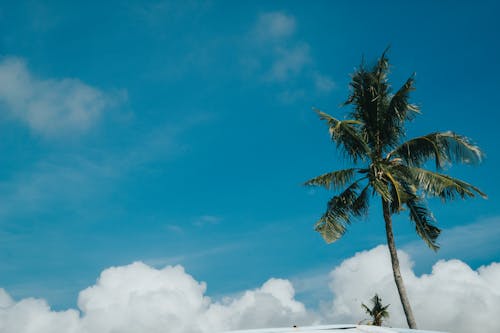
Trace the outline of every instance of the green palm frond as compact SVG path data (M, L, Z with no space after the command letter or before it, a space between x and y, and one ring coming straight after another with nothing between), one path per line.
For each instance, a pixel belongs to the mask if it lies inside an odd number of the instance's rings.
M441 230L435 226L435 220L432 212L428 209L423 201L418 199L412 199L414 200L409 200L406 204L409 209L409 215L411 220L415 223L416 231L417 233L432 250L436 251L440 248L436 242Z
M368 200L365 189L359 193L358 192L360 179L352 184L340 194L331 198L327 205L327 210L317 222L314 229L319 232L327 243L332 243L341 237L345 232L348 225L351 224L353 217L359 217L365 215L367 212Z
M318 114L321 120L324 120L328 123L331 139L336 143L338 148L342 148L349 157L355 162L366 159L370 151L370 150L366 143L360 134L357 128L360 124L360 122L356 120L339 120L319 110L315 110Z
M383 122L381 125L381 138L382 144L391 147L395 146L399 141L401 137L405 135L404 124L405 120L410 120L414 118L415 114L419 113L419 107L409 102L410 92L414 90L414 75L412 75L405 83L390 99L389 105L385 110L383 117Z
M386 201L390 203L392 202L394 197L393 196L386 182L382 180L377 178L372 178L374 179L370 179L370 184L373 188L373 192L378 194Z
M363 304L361 305L362 307L369 316L373 316L373 312L372 311L367 305Z
M355 200L352 205L351 210L352 208L352 214L357 217L360 217L365 216L368 214L369 204L369 188L370 190L369 184L364 187L364 188L359 195Z
M477 194L484 198L487 198L486 194L484 193L478 188L464 181L451 177L447 175L419 168L410 168L411 171L420 188L426 193L433 196L439 197L444 200L451 200L459 197L463 199L469 197L473 197Z
M390 203L395 199L398 200L392 194L388 185L389 180L386 174L387 170L385 165L381 164L377 164L371 163L368 174L369 182L373 190L373 192L378 194L386 201Z
M304 185L309 186L320 186L324 187L329 190L331 189L336 190L344 187L348 183L352 180L356 172L360 170L359 168L351 168L349 169L339 170L323 174L305 182Z
M412 76L408 78L404 85L392 96L389 106L386 112L386 116L385 120L387 125L393 124L397 121L400 122L405 120L409 120L413 119L416 113L419 113L419 109L418 106L409 102L410 94L411 91L415 90L414 84L415 80L415 73Z
M350 115L353 119L363 122L360 130L368 145L372 149L376 151L380 149L380 127L383 110L387 107L388 103L389 86L387 81L388 61L385 51L374 67L370 71L365 70L363 65L352 75L352 79L350 84L351 90L351 95L343 105L352 104L354 107Z
M370 299L371 304L372 302L372 306L371 308L366 305L362 303L361 306L370 317L372 317L372 321L371 323L372 325L381 326L383 322L383 320L389 317L389 313L387 310L389 306L389 304L384 306L383 304L382 306L382 300L376 293L375 296Z
M442 168L448 163L453 163L476 164L481 162L484 157L483 153L478 146L474 145L467 137L449 131L433 133L409 140L396 148L388 154L387 159L395 157L399 157L407 164L413 166L420 166L431 159L435 159L437 168Z
M408 166L399 163L399 161L393 160L386 164L382 164L381 166L384 171L385 178L388 179L390 193L392 198L390 202L391 213L397 213L401 211L405 203L416 196L417 187L415 183L415 179L413 174Z

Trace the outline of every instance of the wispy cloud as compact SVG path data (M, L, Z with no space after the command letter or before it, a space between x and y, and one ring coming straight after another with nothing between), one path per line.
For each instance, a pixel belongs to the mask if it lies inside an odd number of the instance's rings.
M148 264L157 267L163 267L169 265L181 264L185 265L189 264L191 266L197 261L203 260L205 262L210 262L211 257L219 256L222 254L239 250L248 246L246 243L239 241L237 242L228 243L209 248L204 249L197 251L192 251L190 252L172 256L164 257L147 258L142 261Z
M500 239L500 217L495 217L483 218L473 223L459 226L443 230L439 238L440 250L436 253L429 251L425 243L418 239L404 246L403 249L410 254L420 263L428 263L432 262L438 258L460 258L464 260L469 260L486 259L492 253L500 253L500 244L497 239Z
M222 217L217 216L213 215L204 215L195 219L195 220L193 223L194 226L201 227L207 225L211 225L218 224L222 221Z
M53 211L54 207L70 209L74 212L79 210L87 211L90 202L97 202L108 195L119 183L128 174L139 168L147 168L152 161L167 161L184 153L187 149L180 137L184 132L208 119L206 115L191 117L187 120L172 124L159 126L140 137L123 151L110 152L105 150L82 151L77 154L73 153L48 155L31 166L21 169L10 178L0 181L0 216L6 218L26 215L48 211Z
M74 135L86 132L96 124L105 110L121 103L126 99L126 94L122 92L110 94L88 85L77 79L71 78L54 79L50 78L46 79L38 78L30 72L24 60L16 57L8 57L0 60L0 102L11 115L25 123L35 132L48 137L67 135Z
M299 75L304 68L311 60L309 52L309 45L305 43L300 43L290 47L276 47L275 51L275 59L269 72L266 77L268 79L274 81L284 81L292 77Z
M321 74L322 73L316 72L313 75L313 77L316 89L319 92L328 93L332 91L335 87L335 83L329 76Z
M246 67L247 71L257 73L264 81L284 86L284 91L278 95L278 99L284 103L289 103L304 97L306 93L303 86L299 88L292 83L300 79L301 85L306 84L308 92L323 94L331 92L335 86L334 81L327 75L320 73L311 54L311 46L305 41L299 38L297 34L297 23L295 17L286 13L278 11L260 14L251 30L253 44L250 53L253 55L242 60L242 64Z
M294 34L296 29L296 25L295 18L286 14L282 12L269 12L260 14L255 25L254 30L256 37L262 41L276 40L285 38L289 37Z

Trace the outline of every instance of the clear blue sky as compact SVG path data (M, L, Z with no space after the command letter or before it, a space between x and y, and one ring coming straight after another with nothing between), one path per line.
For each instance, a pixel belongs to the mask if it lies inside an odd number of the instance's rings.
M423 115L409 126L410 136L450 129L473 138L488 155L482 166L450 168L449 173L474 183L489 195L489 200L461 201L445 206L436 200L430 203L443 230L442 249L437 255L421 246L406 215L396 219L397 244L413 253L418 273L426 272L438 258L458 258L475 267L500 259L498 236L500 232L498 128L498 93L500 89L499 5L494 1L421 1L417 3L357 1L164 1L68 2L4 1L0 8L0 285L15 297L44 297L56 308L73 307L78 291L93 283L102 269L139 260L155 266L182 264L196 279L208 282L208 294L217 297L257 286L272 276L301 280L325 272L358 250L368 249L385 241L379 208L374 205L368 220L355 224L340 242L327 246L312 228L332 193L301 187L305 179L346 165L337 154L324 125L310 109L315 106L341 118L348 111L337 106L347 98L349 77L364 55L369 63L391 44L392 83L396 87L415 71L418 85L412 100L422 106ZM299 298L310 303L327 285L299 288Z

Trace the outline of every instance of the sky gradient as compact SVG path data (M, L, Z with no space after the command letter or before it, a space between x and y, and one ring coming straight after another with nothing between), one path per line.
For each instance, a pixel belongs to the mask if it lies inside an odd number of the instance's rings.
M493 1L388 2L383 7L371 2L325 1L253 1L248 3L224 1L147 1L78 3L21 1L0 6L0 150L3 156L0 171L0 285L15 298L44 297L56 310L75 306L77 292L92 284L103 269L139 261L155 267L180 264L198 280L209 283L208 295L218 298L259 286L272 276L295 280L299 300L316 305L326 287L325 273L345 259L386 241L378 205L373 205L368 219L355 224L339 242L327 246L312 228L332 193L303 187L301 183L321 173L347 166L329 140L327 129L312 110L314 106L342 119L349 109L338 107L348 96L349 76L364 58L370 64L390 45L391 81L395 89L415 71L417 88L411 100L421 106L423 112L408 128L409 137L439 130L452 130L470 137L487 153L484 163L476 168L459 166L450 168L448 173L475 184L490 196L488 200L476 199L443 205L440 201L429 202L442 229L441 251L434 253L419 240L406 216L395 218L396 243L412 255L418 275L428 271L435 260L457 258L474 268L500 260L499 156L497 95L500 88L498 4Z

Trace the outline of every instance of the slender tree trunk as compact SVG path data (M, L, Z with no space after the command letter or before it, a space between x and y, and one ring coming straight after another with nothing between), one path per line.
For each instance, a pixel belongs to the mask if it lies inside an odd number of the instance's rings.
M415 320L407 295L406 291L400 271L399 262L393 233L392 228L392 220L389 205L389 203L382 199L383 213L384 218L385 222L387 241L391 259L394 278L400 298L406 318L409 328L413 329L417 328Z

